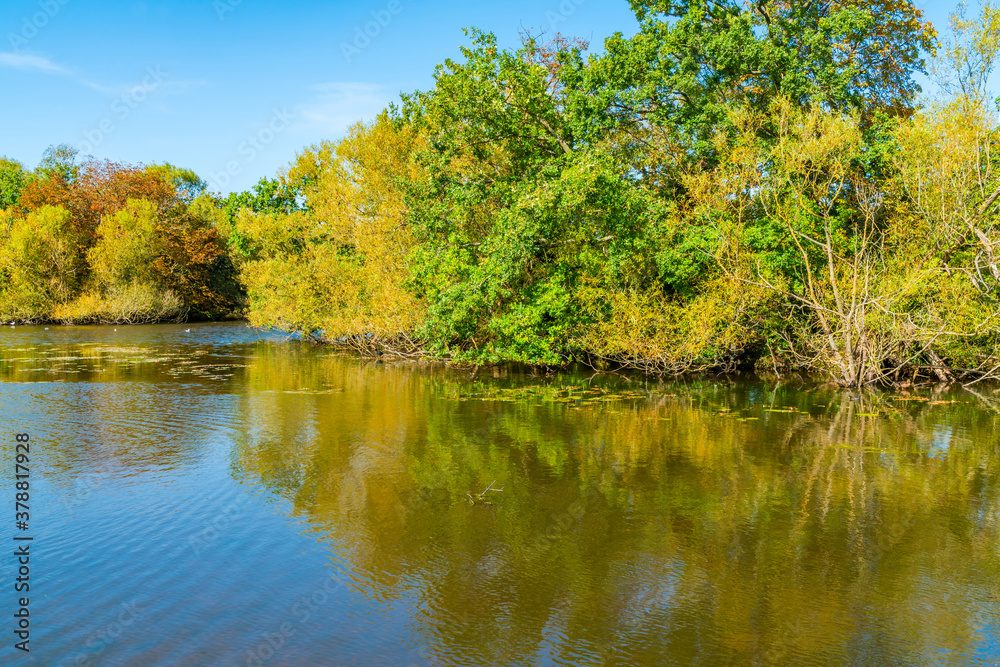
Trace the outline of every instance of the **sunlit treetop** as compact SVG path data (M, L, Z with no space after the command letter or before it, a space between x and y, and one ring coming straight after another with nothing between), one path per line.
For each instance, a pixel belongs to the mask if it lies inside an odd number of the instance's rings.
M207 188L207 183L192 170L175 166L169 163L151 165L145 169L151 173L159 175L161 179L175 187L179 199L189 202L204 194Z
M942 41L937 58L933 63L932 71L943 92L952 98L972 106L982 106L989 102L988 82L1000 53L1000 6L988 1L982 7L979 17L968 17L966 4L960 3L950 18L950 32Z
M797 76L811 81L817 98L834 107L845 104L856 107L867 114L877 110L908 116L920 88L913 78L913 73L925 71L923 55L935 51L937 34L933 26L910 0L861 0L802 2L775 1L752 3L755 24L763 29L776 50L780 50L784 42L793 50L804 71ZM818 40L830 38L829 62L810 62ZM802 89L811 90L807 83Z
M43 178L56 176L67 182L74 180L78 172L76 161L78 150L67 144L50 145L45 151L36 171L36 175Z
M33 211L47 205L63 205L71 214L71 222L85 243L89 243L102 217L123 209L129 199L144 199L150 201L162 212L174 206L177 200L177 192L173 184L164 180L161 175L142 167L104 160L89 159L78 165L73 165L74 177L69 182L58 169L47 173L40 167L41 177L31 180L22 191L20 204L28 211Z
M817 106L831 110L858 111L867 120L882 112L902 117L912 113L919 88L912 75L925 70L923 55L934 51L937 33L911 0L833 0L821 1L761 0L753 3L730 0L632 0L632 7L640 21L640 31L629 39L617 33L605 42L606 54L594 57L574 75L584 96L578 99L581 113L602 112L619 124L650 123L673 126L697 140L710 137L733 104L766 108L773 99L783 96L802 106Z

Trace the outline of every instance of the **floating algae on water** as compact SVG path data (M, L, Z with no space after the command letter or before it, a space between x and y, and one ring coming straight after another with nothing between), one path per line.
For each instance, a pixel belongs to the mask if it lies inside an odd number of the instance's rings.
M577 407L587 407L604 403L609 403L648 398L649 394L632 391L621 391L611 392L601 387L583 388L577 385L562 386L540 385L511 388L487 387L480 391L459 394L446 399L453 401L486 401L540 405L546 403L572 404Z

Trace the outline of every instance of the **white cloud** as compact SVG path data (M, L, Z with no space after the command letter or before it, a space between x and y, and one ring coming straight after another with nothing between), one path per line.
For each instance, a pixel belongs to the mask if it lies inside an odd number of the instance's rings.
M22 69L33 69L53 73L64 74L68 71L43 57L23 54L11 53L0 53L0 67L4 67Z
M207 86L208 82L204 80L171 80L168 73L163 73L159 66L147 67L145 71L140 73L135 83L128 85L105 85L79 76L62 67L42 56L0 52L0 68L10 68L41 71L61 75L69 75L71 79L96 91L117 97L131 94L138 88L144 88L146 92L156 91L163 95L176 95L185 94L195 89Z
M297 107L298 129L314 135L318 134L331 139L342 136L349 127L359 121L369 121L398 97L385 87L375 84L355 82L331 82L314 85L309 88L316 93L314 99Z

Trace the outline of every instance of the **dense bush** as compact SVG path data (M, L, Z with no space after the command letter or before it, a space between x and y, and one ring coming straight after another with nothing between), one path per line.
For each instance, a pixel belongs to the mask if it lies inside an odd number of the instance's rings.
M304 199L304 209L290 212L244 209L236 216L229 245L238 249L241 278L250 295L247 315L252 324L295 330L326 341L350 342L359 347L375 350L386 344L399 351L414 350L413 333L423 320L423 302L405 287L410 275L410 254L416 244L407 217L404 186L413 181L419 169L410 158L417 147L417 134L410 128L397 126L384 115L371 124L354 126L345 139L335 144L327 143L305 150L286 175Z
M0 294L0 319L31 321L46 319L54 308L67 302L75 295L83 278L84 264L78 250L80 240L77 230L71 223L71 215L66 209L56 206L42 206L24 217L13 220L0 253L0 273L3 277L3 288Z

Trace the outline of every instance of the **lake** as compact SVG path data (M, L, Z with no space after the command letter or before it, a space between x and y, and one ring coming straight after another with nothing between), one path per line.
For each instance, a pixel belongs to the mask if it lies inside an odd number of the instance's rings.
M122 327L0 328L0 424L5 462L14 471L14 433L30 433L31 653L14 650L11 556L4 560L4 664L75 665L439 665L1000 664L1000 464L997 386L858 395L819 385L710 378L674 382L580 370L546 376L515 368L460 369L420 363L375 362L234 323ZM2 525L8 546L16 532L12 515ZM12 473L4 500L14 513Z

